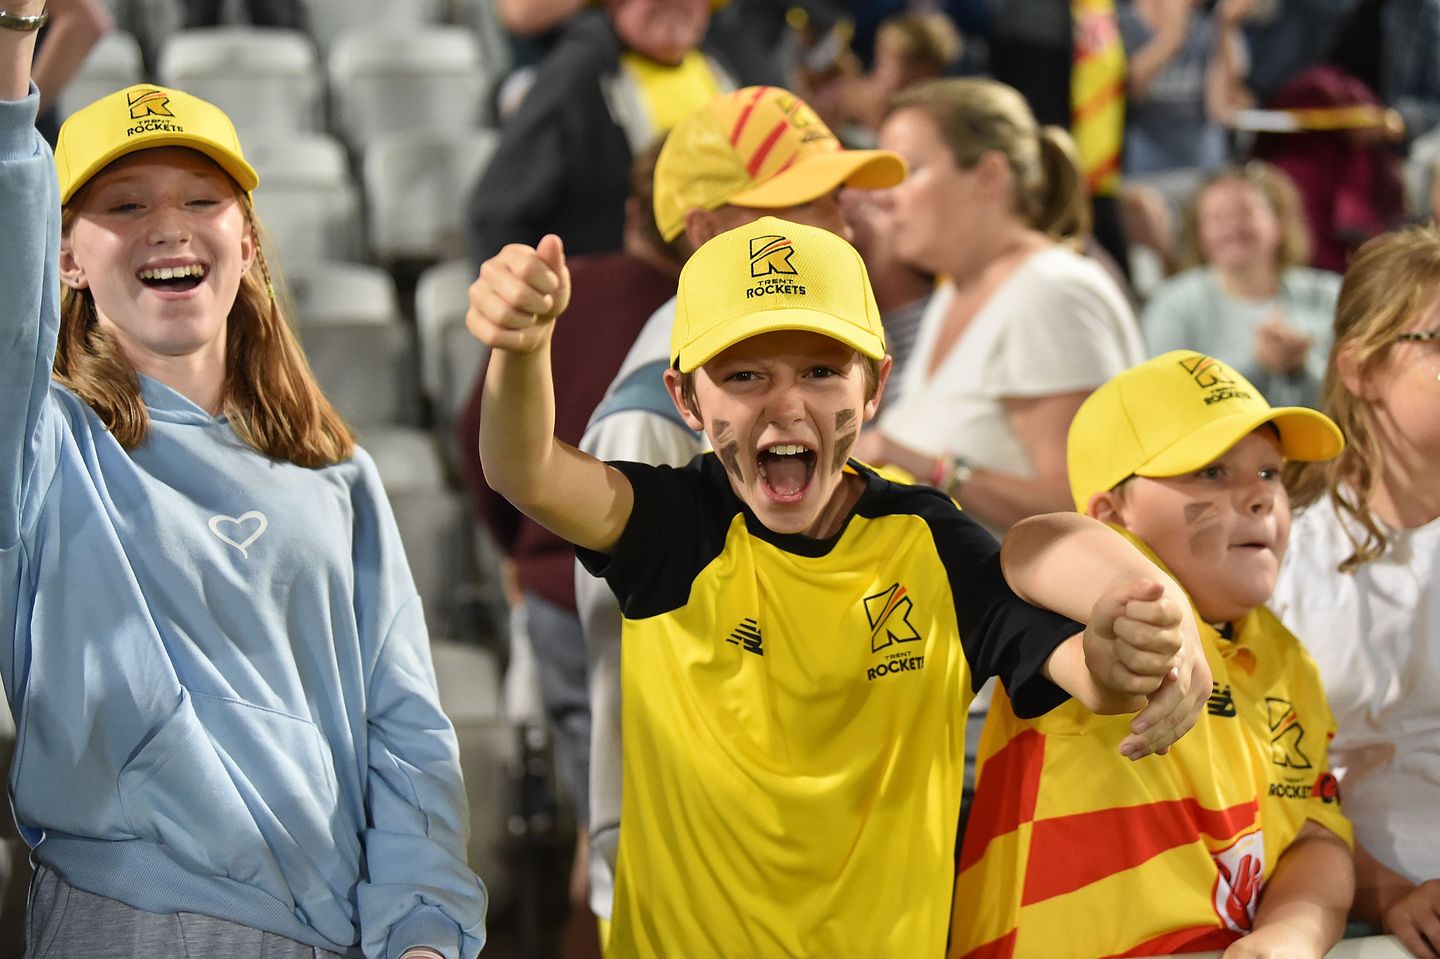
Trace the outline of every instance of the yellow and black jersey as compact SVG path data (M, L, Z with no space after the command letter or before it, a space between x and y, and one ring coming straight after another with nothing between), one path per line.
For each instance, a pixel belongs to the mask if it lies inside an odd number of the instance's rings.
M634 487L634 511L612 556L579 552L587 568L610 581L625 615L622 665L624 761L622 823L609 957L842 957L939 956L945 948L962 780L966 707L983 680L999 674L1022 713L1036 715L1066 699L1040 672L1052 649L1082 626L1024 603L1004 583L995 540L932 488L894 484L852 460L847 468L867 484L842 532L827 540L775 533L763 526L735 495L713 453L680 469L616 462Z

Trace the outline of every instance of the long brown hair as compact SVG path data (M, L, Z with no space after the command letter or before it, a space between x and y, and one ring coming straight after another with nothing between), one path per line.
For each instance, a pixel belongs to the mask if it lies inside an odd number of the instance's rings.
M990 151L999 152L1007 161L1013 180L1015 210L1028 225L1058 240L1079 239L1089 232L1092 218L1077 148L1067 131L1055 126L1040 127L1022 94L1005 84L984 77L943 78L917 83L897 93L888 106L887 116L904 109L918 109L934 122L957 165L968 170Z
M255 234L256 260L243 276L228 318L223 410L234 430L248 445L267 456L312 469L333 464L353 456L354 436L317 385L302 350L274 295L274 284L261 248L263 237L248 196L235 187L248 223ZM61 292L59 337L54 365L54 378L80 396L96 413L125 449L137 448L147 437L149 420L136 371L114 340L100 327L91 290L63 287ZM62 232L73 228L78 193L62 211Z
M1337 303L1332 350L1322 389L1322 406L1346 436L1346 447L1337 459L1322 463L1295 462L1286 466L1286 482L1295 508L1306 506L1329 494L1338 512L1353 519L1360 530L1359 536L1347 529L1355 551L1338 566L1341 572L1350 572L1383 554L1388 544L1387 532L1368 506L1385 471L1385 450L1370 424L1368 402L1349 391L1338 369L1338 358L1347 350L1356 376L1362 381L1377 374L1395 342L1395 335L1430 306L1440 289L1440 231L1433 227L1413 227L1371 239L1358 250L1346 272Z

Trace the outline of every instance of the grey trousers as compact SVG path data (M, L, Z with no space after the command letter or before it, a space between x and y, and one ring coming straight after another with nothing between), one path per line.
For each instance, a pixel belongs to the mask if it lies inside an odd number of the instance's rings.
M542 701L555 738L555 751L562 787L569 789L577 820L583 828L589 821L589 798L591 719L587 684L585 638L577 615L530 592L524 594L527 630L537 661Z
M343 959L339 954L230 922L192 913L158 914L138 910L117 901L73 888L46 866L39 865L32 881L26 927L26 959L267 959Z

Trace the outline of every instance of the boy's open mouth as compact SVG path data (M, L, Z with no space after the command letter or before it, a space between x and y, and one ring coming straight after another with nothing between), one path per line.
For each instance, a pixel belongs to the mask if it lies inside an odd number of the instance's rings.
M814 452L799 444L776 444L761 450L757 456L757 473L762 485L772 498L782 501L793 501L803 496L814 474L816 456Z
M197 287L203 280L207 271L205 265L196 263L180 266L141 269L137 275L140 281L149 288L166 292L187 292Z

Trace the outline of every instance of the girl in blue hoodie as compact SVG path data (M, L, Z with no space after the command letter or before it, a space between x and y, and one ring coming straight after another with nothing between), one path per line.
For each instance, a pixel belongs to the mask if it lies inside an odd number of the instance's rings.
M439 707L421 607L375 467L321 394L275 302L249 200L257 181L223 112L179 91L142 84L105 97L67 119L52 159L33 127L38 97L28 78L43 0L3 0L0 15L0 617L0 673L18 728L11 778L15 813L36 865L26 950L33 956L473 958L484 942L485 888L465 864L466 810L454 731Z

